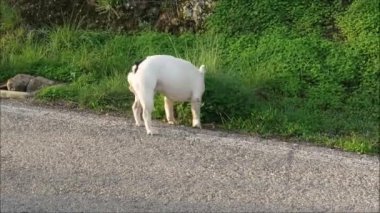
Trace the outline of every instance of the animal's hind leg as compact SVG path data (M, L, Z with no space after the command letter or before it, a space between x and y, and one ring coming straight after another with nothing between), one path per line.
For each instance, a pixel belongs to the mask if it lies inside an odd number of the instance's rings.
M132 108L133 113L135 121L136 126L141 126L143 124L142 115L142 106L136 94L135 96L135 100L133 105Z
M175 123L173 107L174 104L172 100L171 100L165 96L164 100L165 110L166 117L169 124L173 124Z
M193 98L191 102L192 119L192 126L195 127L201 128L200 114L201 100L200 98Z
M153 110L154 104L154 92L155 91L151 90L144 89L144 90L140 92L139 97L140 102L142 106L144 123L146 128L147 134L152 135L157 133L152 130L152 125L151 114Z

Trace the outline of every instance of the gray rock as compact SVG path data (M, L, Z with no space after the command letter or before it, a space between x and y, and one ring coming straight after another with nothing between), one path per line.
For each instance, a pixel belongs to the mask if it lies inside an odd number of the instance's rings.
M25 92L30 80L35 77L32 76L27 74L17 74L17 75L7 81L7 89L10 91L21 91Z
M26 74L18 74L12 78L9 79L6 84L6 89L10 91L29 92L34 92L46 86L49 86L55 84L55 82L46 78L40 76L36 77Z
M33 78L30 80L28 86L27 84L26 92L33 92L38 90L44 87L53 85L55 82L53 81L40 76Z

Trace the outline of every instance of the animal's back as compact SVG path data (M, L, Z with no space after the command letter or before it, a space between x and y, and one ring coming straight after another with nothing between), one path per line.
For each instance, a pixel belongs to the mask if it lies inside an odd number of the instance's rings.
M165 73L166 74L168 73L176 75L176 74L180 74L184 75L191 74L198 71L197 67L196 67L191 63L190 62L183 59L168 55L153 55L155 56L150 56L146 58L146 62L152 65L160 71Z
M147 72L156 72L154 73L144 73L144 74L156 76L157 80L156 90L165 94L173 99L182 100L189 99L194 91L194 88L198 89L202 89L203 85L203 74L199 72L198 68L189 62L185 60L171 56L165 55L156 55L154 56L149 56L141 66L141 68L146 67L151 67L155 68L151 70L143 69Z

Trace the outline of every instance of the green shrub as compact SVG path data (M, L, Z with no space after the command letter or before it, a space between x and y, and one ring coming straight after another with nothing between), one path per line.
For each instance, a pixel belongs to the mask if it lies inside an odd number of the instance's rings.
M352 4L343 14L338 17L338 24L342 31L349 41L353 41L358 40L362 42L366 42L363 40L361 40L362 36L366 37L370 42L374 37L371 36L378 36L379 32L379 27L380 13L379 2L371 0L355 0ZM377 50L372 48L369 50Z
M114 76L107 78L103 79L98 83L84 86L79 89L80 93L79 94L78 101L80 105L86 107L101 111L114 111L125 112L130 110L134 100L133 95L129 92L128 87L125 76L122 74L115 74Z
M54 101L64 101L77 102L78 94L78 92L76 88L71 85L56 85L50 87L44 88L38 92L37 97L43 100L56 102Z
M345 7L342 5L340 0L327 1L299 0L284 0L262 1L228 0L219 0L217 5L207 23L208 28L218 33L222 33L230 35L238 35L254 33L261 34L267 30L274 27L285 27L302 35L309 34L316 34L321 35L326 32L326 26L331 27L334 16L337 11L342 11Z
M349 105L361 109L365 109L371 117L378 118L379 95L380 65L379 36L379 30L380 10L378 2L369 0L364 0L362 1L354 1L347 11L338 17L338 24L347 39L346 45L348 54L356 56L356 61L357 69L359 73L357 77L360 80L357 86L358 88L349 99Z
M19 26L22 20L21 19L19 12L7 2L4 0L0 0L0 33L5 32L5 31L14 29L18 26Z
M249 114L252 109L255 96L254 91L248 88L243 86L238 78L230 78L228 75L216 73L207 73L205 79L206 89L203 97L204 103L202 107L202 119L206 122L212 122L221 123L225 122L234 117L243 117Z
M272 25L276 24L280 21L282 13L278 12L284 10L285 5L280 1L251 1L235 0L231 1L223 0L218 2L216 7L214 11L207 24L209 29L213 30L217 33L225 33L229 35L236 35L248 33L260 33L268 27Z

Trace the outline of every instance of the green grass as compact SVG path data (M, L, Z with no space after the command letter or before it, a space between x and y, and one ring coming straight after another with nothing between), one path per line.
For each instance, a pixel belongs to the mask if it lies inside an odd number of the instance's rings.
M29 31L19 28L3 31L0 40L0 83L17 73L26 73L43 76L65 83L44 89L36 96L43 101L65 101L82 107L100 111L114 111L129 114L133 98L128 89L126 77L132 64L137 60L153 54L169 54L190 60L197 66L205 64L207 68L206 79L206 88L202 110L202 119L204 123L215 123L218 127L228 130L257 134L263 137L274 137L294 141L306 141L325 146L353 152L374 154L380 151L378 140L379 120L379 69L378 28L373 23L378 15L374 5L354 1L350 7L338 7L334 2L333 9L326 3L315 3L309 9L303 1L292 1L292 10L284 4L285 0L274 1L270 3L252 3L256 10L241 12L250 16L263 15L261 11L268 12L268 16L256 21L257 26L245 20L222 16L236 1L221 0L218 8L208 23L209 30L202 34L185 33L177 36L150 31L145 31L133 34L126 34L103 31L84 30L66 26ZM190 104L176 104L176 118L183 124L191 124ZM160 120L164 118L163 96L157 95L153 117ZM333 32L327 32L331 28L324 26L333 20L334 27L340 29ZM288 18L281 14L283 8L292 15ZM361 22L356 20L356 13L363 13ZM248 10L245 5L233 8L237 10ZM309 16L305 16L304 10L314 12ZM222 27L231 22L231 29ZM271 8L278 8L274 12Z

